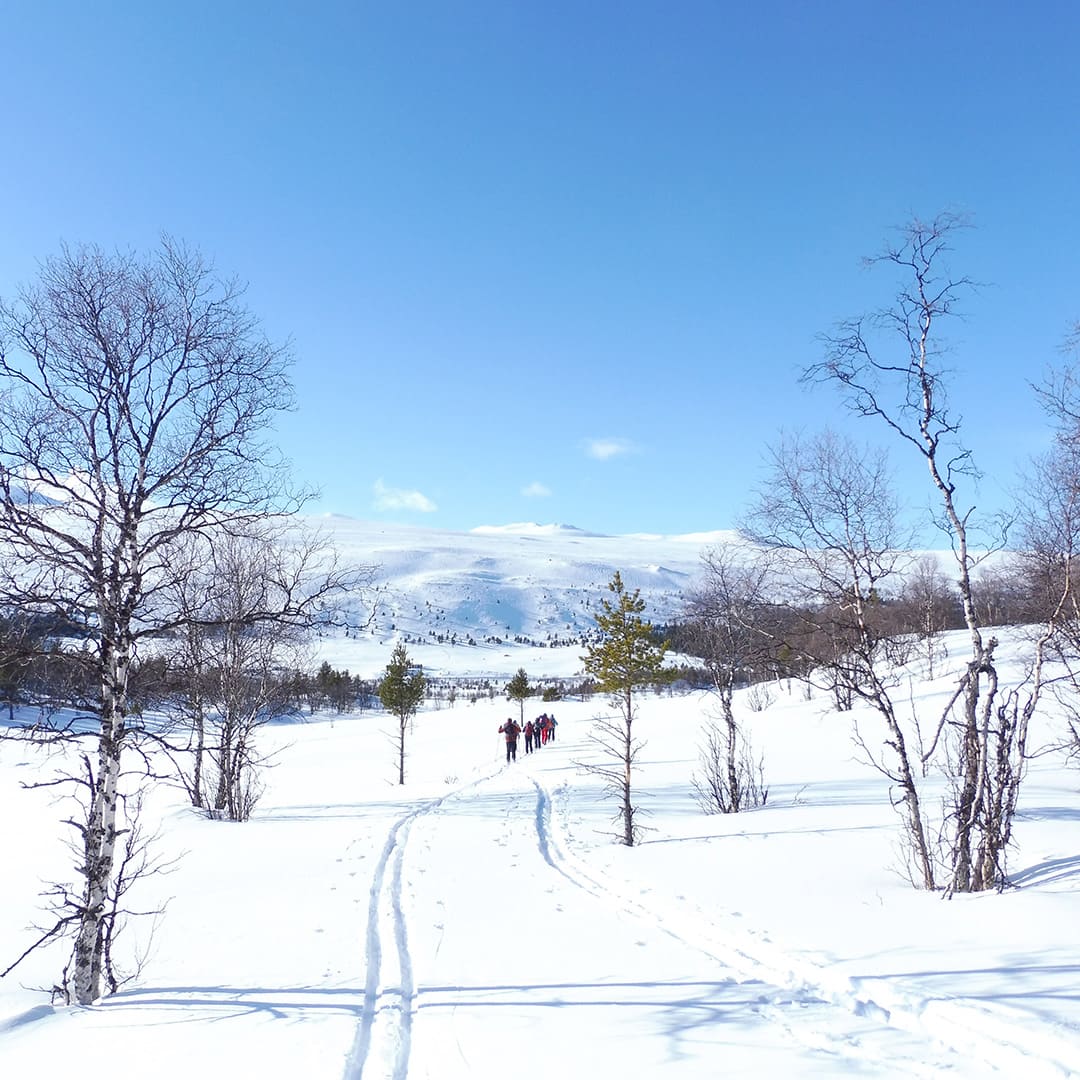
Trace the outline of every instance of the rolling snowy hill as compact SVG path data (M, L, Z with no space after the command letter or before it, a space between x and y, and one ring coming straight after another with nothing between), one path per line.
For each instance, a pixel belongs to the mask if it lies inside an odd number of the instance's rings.
M376 565L380 590L376 622L367 632L346 638L330 635L317 644L318 659L363 676L383 670L393 642L404 637L413 656L434 674L450 671L497 675L522 665L537 675L570 675L580 670L580 634L594 628L593 609L617 569L629 589L639 589L650 621L659 625L680 614L686 592L699 576L703 550L740 542L736 533L719 531L671 537L647 534L604 536L566 525L519 524L481 527L465 533L368 522L332 515L309 520L328 537L347 563ZM363 618L367 609L357 609L358 620Z

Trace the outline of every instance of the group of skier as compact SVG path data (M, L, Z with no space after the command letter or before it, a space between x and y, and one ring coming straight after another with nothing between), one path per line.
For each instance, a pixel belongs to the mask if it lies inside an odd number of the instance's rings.
M517 744L519 736L524 734L526 754L533 752L550 741L554 741L557 724L554 714L545 713L535 719L527 721L523 727L511 718L498 728L499 733L504 734L506 745L506 762L516 761Z

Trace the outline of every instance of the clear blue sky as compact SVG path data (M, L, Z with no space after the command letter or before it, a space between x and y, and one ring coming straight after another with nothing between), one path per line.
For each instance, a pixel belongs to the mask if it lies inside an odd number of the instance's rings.
M0 292L7 294L64 241L147 249L164 230L199 246L224 271L249 281L248 301L273 338L293 340L298 408L278 429L298 478L322 488L318 510L456 529L526 520L557 521L597 531L674 533L731 527L747 504L766 447L784 429L842 426L861 439L880 434L843 416L829 393L799 387L796 373L820 355L815 337L841 319L890 300L893 282L862 271L859 257L879 251L892 226L951 207L972 214L978 227L962 236L953 265L986 284L954 331L954 397L986 480L977 501L991 507L1046 436L1026 385L1051 362L1080 311L1080 6L1069 2L687 2L463 0L459 3L16 3L5 7L0 87L4 104ZM900 454L896 468L912 473L911 498L924 497L917 463Z

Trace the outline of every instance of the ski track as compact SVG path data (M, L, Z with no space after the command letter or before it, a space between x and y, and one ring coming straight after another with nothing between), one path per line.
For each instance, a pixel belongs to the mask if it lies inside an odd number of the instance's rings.
M412 821L430 808L425 805L399 818L390 829L374 872L370 889L366 935L366 971L361 1018L345 1069L344 1080L361 1080L372 1050L376 1019L386 1018L388 1024L392 1023L386 1015L387 1005L379 1017L382 997L392 992L382 987L383 947L383 921L388 918L397 949L402 978L395 994L397 1000L394 1006L398 1020L397 1052L394 1058L393 1078L404 1078L407 1074L411 1021L405 1022L405 1009L412 1001L405 996L405 973L409 971L407 933L400 901L400 868L404 848ZM390 888L387 890L387 871L392 862ZM388 905L389 914L383 914Z
M736 965L702 940L677 932L659 912L620 892L586 869L555 834L554 804L550 791L536 779L531 778L536 790L535 823L539 850L546 863L575 886L607 905L626 913L663 932L687 948L702 953L740 976L762 982L767 978L759 966L740 953L743 964ZM808 1036L804 1026L791 1025L786 1019L792 1004L818 1005L827 1004L826 999L814 993L811 987L801 983L774 1000L763 996L756 1012L785 1032L789 1040L816 1050L865 1063L873 1062L883 1067L888 1063L879 1055L871 1053L863 1046L820 1033ZM930 1077L939 1075L939 1068L907 1062L910 1075ZM768 979L779 987L784 985L774 979Z
M768 982L781 993L763 998L758 1011L795 1042L848 1059L885 1066L890 1063L857 1040L807 1031L807 1025L790 1024L791 1006L831 1005L843 1008L854 1015L930 1039L967 1059L974 1057L990 1071L1042 1080L1076 1075L1080 1064L1076 1048L1063 1036L1054 1059L1045 1058L1051 1042L1044 1031L1025 1036L1023 1016L955 1001L926 1001L881 987L874 997L860 992L847 976L832 977L817 964L790 956L751 932L738 944L720 933L714 921L689 909L644 899L590 867L575 854L558 815L552 790L530 775L535 792L533 815L538 851L546 864L570 883L618 912L625 912L731 970L740 979ZM361 1014L342 1080L361 1080L381 1063L389 1080L408 1080L416 989L402 898L405 854L413 823L506 771L502 766L408 811L391 824L372 877L365 940L367 962ZM909 1076L940 1076L940 1066L904 1060ZM393 956L387 957L386 941L393 942ZM554 790L565 795L565 782Z
M346 1063L342 1080L362 1080L369 1062L380 1061L392 1066L387 1074L392 1080L407 1080L416 990L408 938L407 922L402 902L403 868L410 829L418 818L434 812L448 799L459 795L498 774L489 772L438 798L429 800L400 816L390 828L372 876L365 937L366 967L361 1017ZM388 937L393 941L396 957L396 982L389 985L383 970L384 942Z
M531 778L536 791L535 822L539 850L546 863L575 885L621 911L625 911L654 926L681 943L712 958L745 979L761 979L784 989L795 999L809 1004L826 1003L843 1007L858 1017L874 1017L883 1025L927 1037L966 1059L977 1058L988 1070L1043 1080L1080 1075L1080 1051L1065 1033L1056 1041L1044 1031L1027 1032L1028 1017L1003 1007L991 1008L950 1000L927 1001L895 991L873 997L861 993L847 976L830 979L825 968L787 955L767 942L748 941L741 946L719 935L714 921L673 905L650 904L591 869L573 853L556 814L552 792L537 779ZM809 1046L828 1049L848 1057L851 1053L826 1035L812 1041L785 1022L782 1001L763 1003L762 1013L786 1029L790 1036ZM939 1076L941 1066L928 1066L919 1075ZM860 1061L869 1059L863 1048L858 1049ZM555 790L563 794L568 786L564 783Z

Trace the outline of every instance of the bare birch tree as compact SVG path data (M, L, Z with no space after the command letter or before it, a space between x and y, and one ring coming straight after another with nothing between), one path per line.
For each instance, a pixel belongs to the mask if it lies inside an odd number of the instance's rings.
M1033 463L1030 475L1025 478L1020 505L1020 546L1027 583L1043 618L1051 631L1045 642L1045 655L1054 660L1057 674L1048 682L1067 722L1065 745L1073 757L1080 757L1080 566L1080 383L1073 365L1051 374L1036 390L1055 431L1051 448Z
M935 665L941 650L940 639L945 630L952 626L956 607L956 596L938 558L932 555L924 555L916 561L906 576L897 599L904 610L905 622L910 626L925 651L928 677L934 679Z
M237 822L248 819L259 790L256 773L262 760L254 744L258 728L294 710L291 677L305 661L307 636L320 620L337 617L339 602L370 585L375 571L369 565L339 567L337 555L321 536L265 519L246 528L243 534L193 536L176 557L186 570L175 567L169 600L184 621L163 651L171 664L174 692L169 709L181 716L188 738L186 747L177 747L191 762L182 772L192 804Z
M703 806L730 814L762 804L767 796L760 760L755 761L751 742L737 720L734 707L735 689L744 681L761 678L776 647L764 621L772 606L769 601L770 565L764 554L750 549L715 548L702 556L702 582L687 597L686 613L693 630L695 650L704 661L720 711L719 724L709 727L701 754L702 775L695 783Z
M904 566L910 535L899 525L898 508L884 455L866 450L830 432L808 439L788 437L772 453L771 467L744 528L749 538L770 550L788 591L791 616L803 624L797 629L799 648L811 661L808 678L824 679L823 687L869 704L884 722L884 738L871 738L856 724L856 736L871 762L896 787L915 882L928 890L936 887L934 855L917 780L918 771L905 724L893 699L895 657L891 653L891 640L878 624L876 609L882 594Z
M140 642L178 625L164 598L172 575L171 550L181 537L238 527L273 511L294 508L280 456L265 439L273 418L292 403L288 350L267 340L244 305L237 283L219 278L197 252L166 238L148 258L90 247L66 248L43 263L37 280L0 308L0 544L0 605L75 620L85 629L88 657L98 682L87 821L80 828L82 886L67 992L77 1003L91 1003L102 994L106 919L117 854L117 802L122 756L135 727L129 694L132 665Z
M975 601L972 573L980 558L971 545L973 506L963 493L963 483L978 477L969 452L960 440L961 420L948 404L943 324L958 316L961 300L975 288L971 278L953 275L948 267L951 240L968 223L959 215L946 212L929 221L914 220L902 230L898 241L868 263L900 272L898 291L892 304L873 315L848 320L824 338L825 358L805 371L805 379L836 385L846 405L857 415L877 420L921 460L936 496L935 524L947 534L953 555L953 567L969 641L969 655L956 692L930 745L948 740L954 789L946 841L949 851L949 891L982 891L1000 884L995 868L1001 865L1000 830L991 827L986 816L991 743L999 679L994 658L997 638L985 634Z

